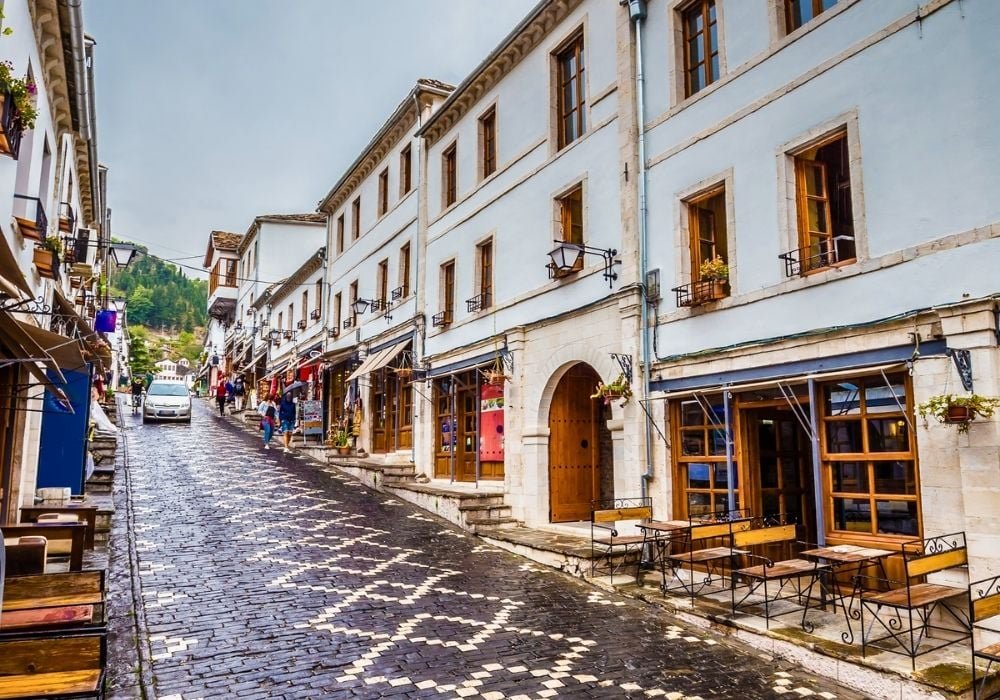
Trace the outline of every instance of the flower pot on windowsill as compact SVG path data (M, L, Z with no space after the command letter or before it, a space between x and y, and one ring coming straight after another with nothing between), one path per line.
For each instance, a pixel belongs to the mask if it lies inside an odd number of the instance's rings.
M729 281L725 279L705 279L695 283L693 298L695 304L710 303L725 298L728 294L727 286Z
M51 279L56 279L57 260L55 252L41 247L36 247L33 253L33 261L36 268L41 276Z

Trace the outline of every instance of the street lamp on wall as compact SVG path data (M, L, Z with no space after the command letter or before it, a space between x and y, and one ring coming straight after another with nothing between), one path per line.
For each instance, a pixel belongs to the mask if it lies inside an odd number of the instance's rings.
M118 269L123 269L129 265L134 259L139 249L131 243L112 243L109 247L111 257L113 261Z
M613 266L616 262L615 257L618 253L615 248L604 249L566 241L555 241L557 247L548 253L551 260L548 267L558 278L582 269L583 257L588 254L599 256L604 260L604 269L603 276L608 282L611 288L618 275L613 270Z

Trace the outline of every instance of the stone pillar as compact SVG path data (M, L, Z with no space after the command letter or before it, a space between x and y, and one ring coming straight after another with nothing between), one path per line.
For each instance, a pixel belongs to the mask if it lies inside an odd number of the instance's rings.
M514 516L524 521L527 526L534 527L548 524L550 511L549 502L549 492L548 451L550 431L547 426L534 426L525 430L522 437L523 488L519 498L512 504Z
M928 526L927 521L947 520L940 525L955 524L948 532L961 529L966 532L970 561L969 575L973 580L1000 574L1000 412L989 419L975 418L966 434L959 433L955 426L934 424L937 434L936 445L944 449L930 456L940 458L945 465L957 465L957 474L951 471L950 487L961 489L961 510L957 509L958 499L924 501L925 534L942 534ZM965 349L971 351L973 393L988 397L1000 397L1000 351L997 340L996 318L991 303L976 303L940 311L942 329L951 349ZM950 373L947 381L940 383L933 393L965 394L957 370L950 358L937 361L942 371ZM936 482L935 462L921 459L922 478ZM949 480L947 474L942 476L941 481Z

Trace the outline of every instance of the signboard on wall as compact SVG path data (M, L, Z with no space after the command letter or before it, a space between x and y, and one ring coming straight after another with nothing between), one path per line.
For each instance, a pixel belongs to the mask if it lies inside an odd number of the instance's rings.
M91 367L89 364L79 370L64 369L62 373L68 383L60 386L69 398L72 409L71 413L46 390L43 399L43 414L40 438L37 483L37 488L70 488L73 495L82 495L86 478L87 434L89 426L91 391ZM59 382L50 369L46 372L53 383Z
M504 395L503 386L488 384L483 384L480 389L480 461L500 462L504 461Z
M322 410L323 402L316 400L299 401L301 409L302 432L303 436L315 435L322 436L323 432L323 425Z

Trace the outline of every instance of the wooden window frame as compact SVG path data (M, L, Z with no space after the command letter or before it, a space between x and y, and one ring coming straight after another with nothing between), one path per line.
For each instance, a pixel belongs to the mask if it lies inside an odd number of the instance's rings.
M352 201L352 242L353 242L359 239L361 232L361 197L359 196Z
M341 213L337 220L336 248L336 252L338 256L344 252L345 224L345 214Z
M690 510L690 494L707 495L709 499L708 512L729 511L728 489L725 484L717 484L716 476L717 468L727 466L725 449L719 450L720 454L711 454L713 433L719 431L725 432L725 427L713 423L700 405L702 422L698 424L682 425L684 402L699 403L692 400L671 400L669 408L672 442L675 447L672 451L675 514L681 518L693 517L704 513L692 514ZM736 508L746 508L744 486L747 482L746 475L742 473L739 455L734 448L733 459L736 482L734 490L737 499ZM708 488L690 488L688 476L690 465L708 465ZM688 432L694 434L700 432L704 446L703 454L684 455L683 436ZM711 407L717 396L709 394L704 397L704 402ZM738 433L738 428L735 424L732 428L734 435ZM722 398L720 393L716 401L721 402Z
M485 180L497 171L497 131L496 106L492 105L479 119L480 163L480 179Z
M339 332L341 326L342 316L342 296L341 292L337 292L333 298L333 306L332 310L334 322L331 326Z
M892 410L875 412L869 411L866 388L888 388L880 375L844 378L837 382L823 382L817 389L817 399L820 403L820 454L822 469L825 522L828 537L844 539L909 541L921 537L923 530L919 460L913 421L912 382L906 373L886 374L892 386L901 385L906 395L902 403L904 411ZM876 504L880 501L898 501L915 503L917 532L913 534L878 533L879 512ZM909 450L900 452L876 451L871 450L869 421L893 419L906 425ZM868 501L871 528L869 532L836 529L835 502L839 498ZM912 493L895 493L877 490L876 463L904 462L912 464ZM826 389L846 380L858 385L858 413L839 415L828 415ZM860 423L862 452L835 452L829 450L828 425L855 421ZM864 467L868 491L834 491L834 464L855 463Z
M405 243L400 250L400 285L403 291L403 299L409 297L410 293L411 261L411 247L410 243Z
M412 152L411 145L407 144L400 152L400 196L401 198L407 194L412 190Z
M442 206L446 209L457 202L458 187L457 186L457 141L450 144L442 153Z
M700 268L703 262L701 254L702 231L701 220L697 213L701 210L699 205L717 196L723 196L723 209L727 214L726 219L723 223L725 229L723 233L726 256L721 256L729 266L729 234L728 209L726 200L727 194L726 183L720 183L685 200L684 204L687 210L689 252L691 265L691 281L701 281ZM710 244L713 250L713 259L718 253L720 236L717 224L713 224L712 238Z
M681 26L681 32L684 79L684 98L690 97L707 88L721 77L722 70L721 35L722 29L718 4L718 0L695 0L678 8L679 19ZM702 25L700 44L703 55L702 61L693 65L690 49L692 37L688 21L695 9L701 17ZM695 91L691 77L692 72L704 64L705 83ZM716 28L716 44L714 52L712 51L710 30L713 24ZM719 75L713 74L712 58L718 56ZM710 10L713 6L715 11L715 22L710 22Z
M446 312L446 318L449 323L454 321L455 299L456 261L453 259L441 264L441 311Z
M294 316L294 303L292 302L288 304L287 310L288 312L286 320L287 320L287 331L294 331L295 327Z
M389 300L389 286L388 279L389 263L388 259L384 259L378 263L377 270L377 293L376 298L384 304L388 304Z
M587 239L586 234L586 203L584 182L579 182L556 197L557 223L558 227L556 239L572 243L585 244ZM579 191L580 206L579 240L574 240L573 233L577 228L573 215L572 206L568 201Z
M318 279L315 283L315 289L314 294L316 302L315 303L315 309L318 321L322 316L323 304L323 281Z
M477 245L478 292L481 297L480 311L493 307L494 285L494 264L495 260L494 239L490 238Z
M352 327L357 328L357 315L354 310L354 305L358 298L359 291L358 288L358 281L356 280L350 284L349 291L349 311L352 322Z
M309 293L308 288L302 291L301 318L301 320L307 324L309 320L308 316L309 312L309 306L308 302L309 298Z
M378 180L378 217L384 216L389 211L389 170L387 166L379 173Z
M802 276L854 263L858 260L858 233L853 224L856 204L850 150L850 134L847 126L842 126L792 153L792 164L794 171L795 208L797 252ZM823 241L820 245L829 250L836 251L838 234L833 228L831 198L825 164L820 161L807 159L802 155L807 151L816 150L842 140L847 153L847 173L851 183L852 236L854 243L854 255L841 260L838 254L836 261L825 263L821 260L815 264L807 262L812 259L808 255L814 238ZM811 230L809 220L809 201L816 201L822 210L828 228L826 232ZM822 173L823 195L814 195L807 192L807 172L808 168L818 168Z
M833 9L840 0L835 0L834 4L829 8L822 8L823 0L781 0L781 5L783 13L784 25L784 30L786 35L793 33L801 27L805 26L817 19L820 15ZM793 6L796 2L803 3L807 2L811 4L812 8L812 17L796 26L793 26L794 17Z
M561 150L585 135L587 131L586 52L584 33L582 28L553 53L554 60L557 149ZM566 103L565 88L572 82L576 82L576 102L571 105ZM566 122L569 117L573 120L573 134L567 133ZM568 64L570 59L575 59L576 70L571 73Z

